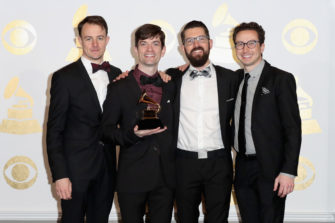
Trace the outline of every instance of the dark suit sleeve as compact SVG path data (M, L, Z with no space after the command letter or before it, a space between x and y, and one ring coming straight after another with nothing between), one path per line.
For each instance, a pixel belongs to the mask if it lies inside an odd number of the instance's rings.
M69 93L64 80L63 79L62 73L56 72L52 78L50 94L51 95L49 111L47 126L47 151L50 168L52 173L53 179L55 181L59 179L69 177L68 175L65 157L64 156L63 138L67 117L67 112L69 108Z
M296 176L301 143L301 121L297 99L296 89L296 85L295 80L292 74L286 74L288 75L283 75L280 81L277 98L277 102L279 110L280 117L284 135L284 161L282 167L281 172L291 174Z
M135 135L133 129L124 130L118 127L121 123L122 115L124 114L122 111L122 103L124 99L118 89L120 87L118 82L114 83L109 83L108 88L106 99L103 106L102 130L102 138L103 142L110 144L118 144L124 147L128 147L136 143L140 138Z

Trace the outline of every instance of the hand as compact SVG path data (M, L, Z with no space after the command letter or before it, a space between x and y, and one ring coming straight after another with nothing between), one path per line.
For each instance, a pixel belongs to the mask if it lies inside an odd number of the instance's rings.
M278 196L282 198L289 194L290 193L294 190L294 178L281 174L279 174L276 178L275 180L274 187L273 191L276 191L278 189ZM278 187L278 185L279 186L279 190Z
M124 72L118 76L112 81L115 82L119 80L123 79L127 77L129 73L128 69L127 71Z
M59 198L62 199L67 200L72 199L72 184L69 178L61 178L63 179L56 180L55 185L56 192Z
M163 128L158 127L154 129L138 130L138 126L137 124L134 128L134 132L138 137L142 137L151 135L160 133L166 130L167 128L166 126Z
M189 65L188 63L177 67L180 71L184 72Z
M161 78L163 81L163 82L167 83L171 80L171 76L165 73L166 72L159 71L159 74Z

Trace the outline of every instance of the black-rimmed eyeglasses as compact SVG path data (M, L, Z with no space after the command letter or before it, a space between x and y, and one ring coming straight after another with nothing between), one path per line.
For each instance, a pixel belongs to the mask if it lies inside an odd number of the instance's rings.
M239 50L243 49L245 46L245 45L250 49L252 49L256 47L257 43L259 43L259 41L255 40L251 40L247 42L236 42L235 44L235 48Z
M201 35L196 37L191 37L186 39L183 41L184 45L185 45L189 46L194 44L195 40L196 40L200 43L205 43L209 38L209 37L205 35Z

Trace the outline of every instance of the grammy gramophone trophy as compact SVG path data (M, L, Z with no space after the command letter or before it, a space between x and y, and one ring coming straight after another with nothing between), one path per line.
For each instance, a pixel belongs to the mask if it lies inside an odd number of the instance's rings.
M154 129L158 127L162 128L164 127L161 121L158 117L158 113L160 112L160 104L156 102L151 98L148 96L146 92L144 92L140 98L138 103L143 103L147 104L147 105L146 109L142 110L140 119L138 123L138 128L139 130L150 129Z

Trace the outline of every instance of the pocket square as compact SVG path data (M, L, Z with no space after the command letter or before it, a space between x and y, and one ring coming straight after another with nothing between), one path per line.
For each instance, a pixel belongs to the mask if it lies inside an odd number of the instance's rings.
M229 98L231 99L227 99L226 102L229 102L234 100L236 98Z
M166 103L170 103L170 99L169 101L168 99Z
M270 90L265 87L262 87L262 94L265 95L270 93Z

